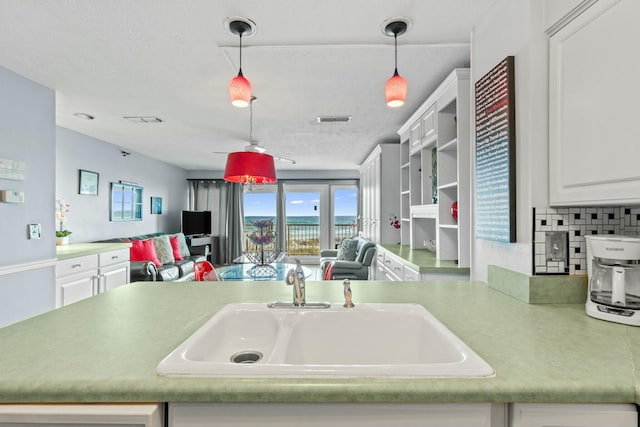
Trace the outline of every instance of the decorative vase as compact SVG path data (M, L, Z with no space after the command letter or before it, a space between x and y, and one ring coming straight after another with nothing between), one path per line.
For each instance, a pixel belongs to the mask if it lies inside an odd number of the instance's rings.
M69 243L69 236L65 236L63 237L56 237L56 244L57 246L68 245Z
M458 205L457 201L453 203L451 207L451 214L454 220L457 221L458 219Z

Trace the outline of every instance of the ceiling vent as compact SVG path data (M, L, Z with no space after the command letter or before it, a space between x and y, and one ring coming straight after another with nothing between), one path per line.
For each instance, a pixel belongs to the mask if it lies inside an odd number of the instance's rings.
M321 116L317 117L317 122L321 124L324 123L349 123L353 117L349 116L330 116L320 117Z
M157 117L149 116L125 116L123 118L134 123L161 123L164 121L163 120Z

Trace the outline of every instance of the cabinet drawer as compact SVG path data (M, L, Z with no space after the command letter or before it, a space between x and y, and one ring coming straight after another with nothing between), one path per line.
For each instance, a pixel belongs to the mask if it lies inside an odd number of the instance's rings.
M403 277L403 264L394 258L390 257L385 257L385 261L384 261L386 269L392 273L399 278L399 279Z
M124 262L129 261L130 253L130 249L123 249L119 250L101 253L99 255L99 263L100 267L103 267Z
M419 272L412 269L406 266L404 266L404 276L403 276L405 281L419 281L421 280L421 276Z
M73 258L57 261L56 266L56 277L60 277L85 271L98 268L98 255L87 255L85 256Z

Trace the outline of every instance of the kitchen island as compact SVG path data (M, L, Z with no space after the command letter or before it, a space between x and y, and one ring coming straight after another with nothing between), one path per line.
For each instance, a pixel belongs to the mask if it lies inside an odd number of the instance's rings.
M593 319L585 315L583 304L526 304L477 282L405 282L353 281L351 285L354 303L418 303L425 307L495 369L495 377L460 379L426 378L405 379L383 378L183 378L161 377L154 372L157 364L227 303L285 301L291 300L291 288L282 283L253 282L134 283L0 329L0 402L10 403L99 402L146 402L345 403L470 403L474 402L581 403L640 403L640 379L633 367L640 362L640 329ZM341 281L307 282L307 301L343 302Z

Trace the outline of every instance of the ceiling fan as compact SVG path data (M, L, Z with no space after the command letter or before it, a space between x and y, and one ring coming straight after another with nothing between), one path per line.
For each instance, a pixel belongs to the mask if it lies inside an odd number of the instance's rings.
M252 96L250 102L250 121L249 144L244 147L244 151L250 152L254 152L264 154L268 154L272 156L274 160L288 162L292 164L296 164L295 160L288 158L277 156L270 153L267 153L267 149L262 146L260 146L258 141L254 141L252 137L253 125L253 103L258 99L254 96ZM227 155L229 152L214 151L213 154L223 154Z

